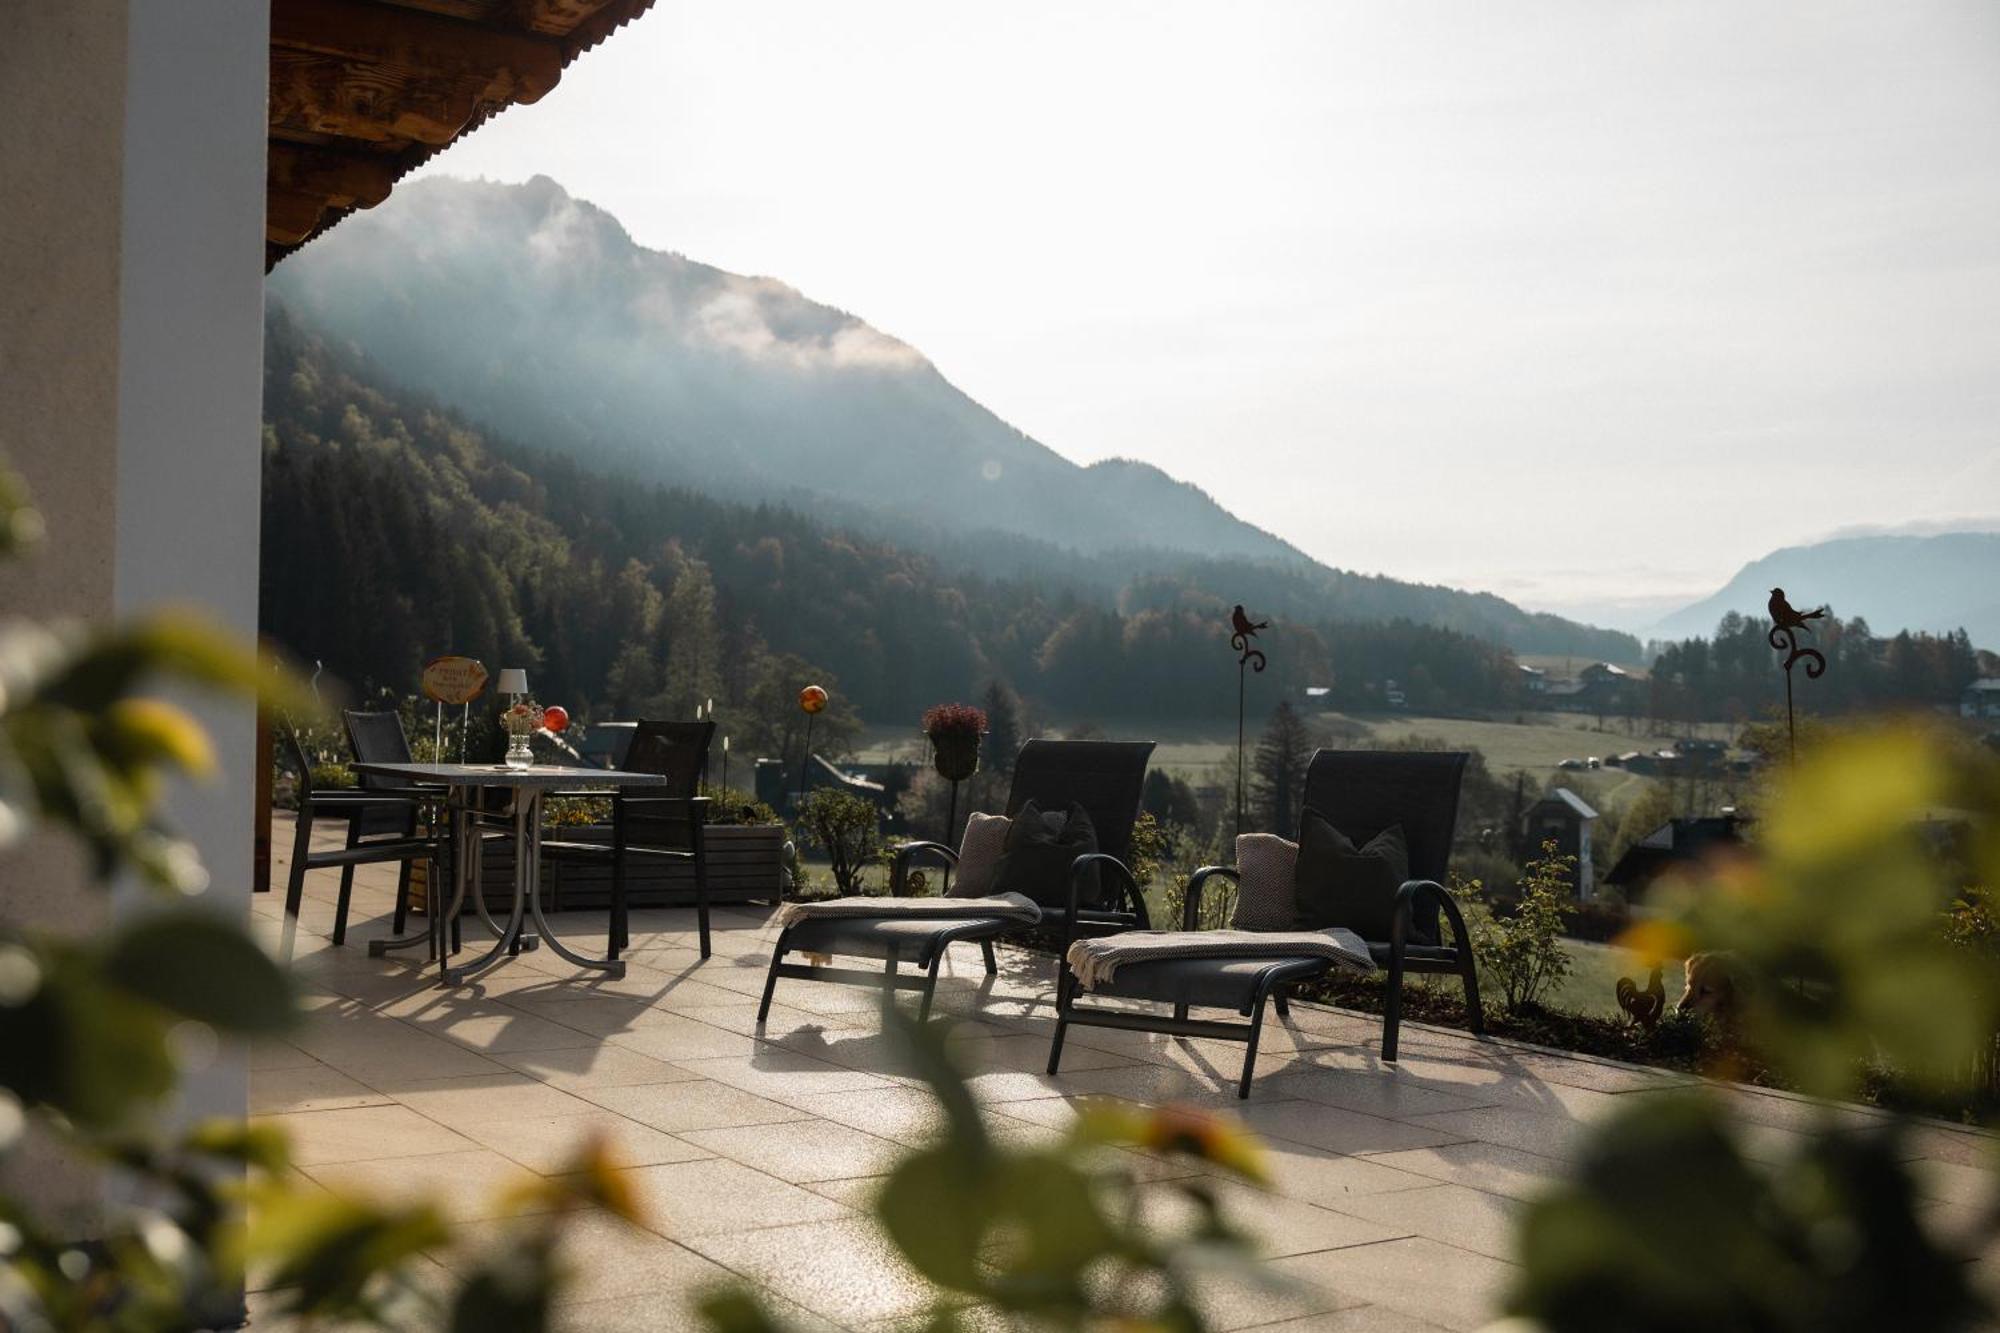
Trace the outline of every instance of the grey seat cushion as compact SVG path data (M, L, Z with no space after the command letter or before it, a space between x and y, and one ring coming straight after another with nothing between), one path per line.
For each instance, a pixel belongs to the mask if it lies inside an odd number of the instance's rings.
M1456 967L1459 957L1456 949L1448 946L1417 944L1405 944L1405 964L1442 963ZM1390 960L1390 944L1371 942L1368 947L1372 959L1381 967L1387 967Z
M792 927L785 938L788 950L832 954L844 954L887 959L892 948L901 961L927 966L941 938L951 932L974 927L976 934L959 938L994 938L1016 927L1018 923L975 916L959 918L822 917L805 919Z
M1087 1002L1091 994L1241 1010L1251 1003L1258 977L1272 967L1308 964L1323 972L1333 966L1328 959L1262 957L1254 959L1185 958L1121 965L1112 982L1078 998Z

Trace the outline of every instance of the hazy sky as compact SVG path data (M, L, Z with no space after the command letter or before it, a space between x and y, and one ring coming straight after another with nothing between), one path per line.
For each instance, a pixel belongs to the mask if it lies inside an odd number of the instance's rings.
M509 112L438 159L434 170L515 180L543 172L621 218L640 243L788 282L915 345L972 396L1069 458L1141 457L1203 487L1236 512L1328 561L1611 618L1614 599L1691 600L1767 549L1852 526L1987 520L2000 513L2000 3L1746 3L1428 3L829 0L658 0L655 11L579 61L542 105Z

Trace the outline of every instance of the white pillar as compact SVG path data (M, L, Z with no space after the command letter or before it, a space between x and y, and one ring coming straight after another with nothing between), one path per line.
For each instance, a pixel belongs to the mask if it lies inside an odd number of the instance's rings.
M102 621L170 601L196 607L250 643L257 628L264 164L267 117L268 0L65 0L65 4L8 6L0 67L0 176L10 187L0 206L0 455L24 475L49 526L46 547L28 566L0 570L0 614ZM197 711L212 733L224 771L216 784L175 794L170 817L196 843L212 877L204 899L238 919L248 914L253 800L253 714L249 703L201 701ZM81 881L82 864L59 840L45 839L0 861L0 920L46 928L88 931L102 924L101 897ZM186 1079L186 1104L195 1113L242 1113L247 1099L241 1059L228 1055ZM24 1184L53 1203L77 1202L80 1179L57 1163L28 1161Z

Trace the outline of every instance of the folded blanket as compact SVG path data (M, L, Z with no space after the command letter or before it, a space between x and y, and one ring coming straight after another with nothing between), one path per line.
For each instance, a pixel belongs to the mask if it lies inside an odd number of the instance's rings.
M1070 946L1065 960L1085 991L1110 982L1121 965L1190 958L1323 958L1356 972L1375 970L1365 941L1344 927L1309 931L1252 931L1233 929L1198 931L1127 931L1112 935L1075 940Z
M996 918L1032 926L1040 920L1041 910L1032 900L1016 892L986 897L937 897L907 898L855 896L783 904L776 919L781 930L803 920L833 918L959 919L966 918Z

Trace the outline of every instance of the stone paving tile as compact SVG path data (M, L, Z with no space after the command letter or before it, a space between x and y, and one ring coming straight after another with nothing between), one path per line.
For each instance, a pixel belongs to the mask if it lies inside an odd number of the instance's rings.
M1383 1241L1412 1233L1402 1229L1289 1198L1249 1185L1227 1180L1203 1180L1200 1186L1251 1239L1257 1253L1263 1258L1276 1258ZM1177 1188L1157 1188L1147 1195L1147 1216L1154 1224L1168 1230L1192 1233L1204 1220L1192 1200Z
M1360 1304L1360 1298L1339 1285L1328 1282L1323 1270L1326 1253L1277 1258L1261 1265L1258 1281L1235 1273L1204 1275L1194 1295L1211 1327L1223 1333L1337 1311ZM1326 1254L1353 1254L1358 1250L1336 1250ZM1362 1246L1360 1252L1375 1247Z
M689 1143L785 1180L802 1184L825 1180L887 1174L906 1151L899 1144L850 1127L815 1119L775 1125L687 1131L680 1136Z
M1436 1183L1435 1178L1384 1164L1379 1158L1350 1156L1280 1141L1265 1145L1267 1169L1279 1194L1336 1209L1347 1199L1384 1192L1425 1187Z
M705 1077L774 1100L796 1102L827 1094L866 1088L891 1086L889 1080L762 1044L753 1056L679 1060L674 1062Z
M1502 1106L1410 1117L1409 1124L1431 1128L1446 1136L1445 1141L1476 1140L1563 1161L1573 1157L1588 1137L1589 1127L1583 1120Z
M606 1039L614 1044L665 1061L681 1061L723 1057L747 1057L757 1055L762 1048L756 1039L679 1014L662 1014L661 1020L613 1034Z
M843 1324L914 1316L929 1306L929 1287L907 1266L872 1220L851 1217L841 1220L726 1234L708 1234L691 1237L688 1243L701 1254L804 1307Z
M646 1085L693 1080L696 1076L674 1065L617 1045L601 1044L509 1053L496 1053L494 1058L513 1070L551 1086L572 1092L587 1088Z
M587 1113L595 1109L592 1103L520 1073L508 1070L495 1075L406 1082L392 1091L397 1101L433 1120L452 1127L498 1120L552 1117Z
M256 1123L285 1132L290 1142L293 1163L302 1166L425 1155L472 1147L467 1139L401 1105L389 1105L320 1110L260 1117Z
M772 1124L810 1119L809 1112L711 1080L699 1079L669 1084L580 1089L579 1095L599 1106L643 1124L670 1133L702 1129Z
M1265 1100L1254 1096L1236 1111L1242 1120L1257 1133L1342 1153L1365 1154L1428 1147L1479 1137L1435 1122L1398 1121L1310 1101Z
M1553 1159L1484 1142L1467 1142L1439 1147L1371 1155L1365 1160L1399 1170L1522 1199L1529 1198L1545 1191L1551 1182L1565 1171L1564 1164Z
M1439 1184L1423 1188L1386 1192L1351 1198L1332 1205L1340 1212L1373 1221L1404 1233L1426 1237L1497 1259L1511 1260L1514 1254L1514 1225L1523 1205L1511 1198L1459 1185Z
M389 1097L332 1068L310 1060L306 1065L250 1070L248 1111L253 1115L261 1115L391 1104Z
M573 1275L562 1296L566 1304L603 1302L651 1293L669 1293L679 1302L707 1285L730 1281L731 1274L680 1244L609 1214L589 1211L563 1219L559 1255ZM453 1245L437 1254L438 1262L455 1273L466 1274L504 1242L516 1224L503 1219L469 1223L456 1231Z
M497 1058L504 1053L574 1046L578 1034L574 1029L515 1008L484 1001L483 1006L458 1011L443 1008L420 1014L402 1016L404 1021L420 1031Z
M928 1140L944 1126L944 1117L936 1098L925 1089L898 1086L827 1095L813 1100L812 1111L823 1119L908 1145L914 1145Z
M1380 1305L1360 1305L1349 1308L1258 1327L1258 1333L1437 1333L1443 1327Z
M838 1203L728 1159L711 1159L639 1168L618 1172L628 1185L649 1228L673 1239L744 1232L790 1224L852 1217L852 1212Z
M252 907L255 932L287 950L312 1018L296 1039L252 1051L257 1106L290 1109L269 1119L298 1124L308 1179L343 1188L440 1192L458 1216L486 1215L503 1180L562 1169L579 1133L606 1130L654 1222L650 1233L579 1232L585 1279L558 1321L566 1331L697 1327L686 1291L731 1268L792 1285L806 1306L766 1293L802 1324L892 1333L909 1310L865 1217L880 1182L879 1172L938 1122L935 1109L881 1029L881 994L866 987L782 981L769 1023L755 1021L773 937L766 908L718 909L714 958L700 959L689 910L639 910L623 980L579 972L546 949L505 962L471 985L442 992L417 956L369 960L359 942L386 933L392 878L369 866L358 877L349 947L327 942L336 876L313 876L298 924L261 899ZM1310 1279L1311 1290L1280 1295L1220 1277L1201 1286L1216 1326L1321 1333L1408 1333L1485 1323L1507 1278L1513 1216L1599 1117L1658 1095L1675 1077L1408 1025L1399 1063L1380 1060L1380 1018L1302 1005L1266 1023L1252 1101L1234 1099L1240 1045L1107 1029L1071 1028L1062 1075L1042 1074L1053 1020L1050 960L1003 949L1001 975L987 978L974 949L949 959L936 998L1001 1143L1041 1145L1066 1131L1087 1094L1241 1114L1264 1135L1276 1190L1265 1195L1191 1160L1107 1149L1107 1158L1147 1179L1200 1176L1276 1259L1271 1271ZM1990 1137L1924 1124L1906 1136L1929 1224L1944 1232L1969 1225L2000 1161ZM1792 1151L1823 1116L1818 1105L1761 1089L1717 1089L1750 1124L1746 1149L1759 1158ZM558 917L556 933L592 953L602 948L602 915ZM1832 1113L1849 1124L1878 1124L1876 1113L1846 1106ZM469 1090L496 1089L468 1119ZM695 1255L728 1246L735 1261ZM1980 1268L2000 1279L2000 1252Z
M386 1160L354 1161L304 1167L306 1174L329 1190L395 1202L425 1200L438 1205L454 1222L529 1213L544 1205L522 1196L516 1187L532 1177L522 1166L495 1152L482 1148Z
M614 1167L635 1167L699 1159L713 1154L686 1141L616 1114L594 1108L585 1114L475 1122L459 1129L468 1138L503 1155L538 1174L553 1175L572 1169L578 1152L593 1138L601 1142L607 1161Z
M1468 1109L1489 1101L1465 1089L1447 1091L1397 1076L1386 1070L1334 1069L1316 1065L1296 1065L1257 1085L1257 1095L1270 1098L1294 1098L1315 1101L1357 1112L1397 1119L1438 1112Z
M1422 1237L1414 1237L1309 1256L1319 1278L1372 1304L1384 1306L1454 1329L1478 1329L1489 1323L1516 1271L1510 1264Z
M315 1057L285 1041L276 1040L252 1042L248 1047L247 1066L252 1071L276 1070L314 1066L320 1063Z

